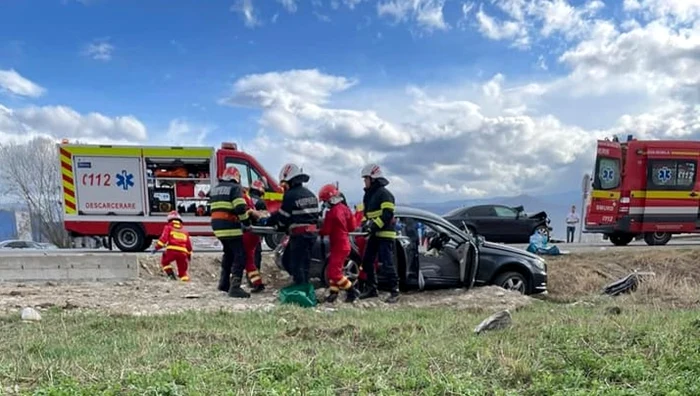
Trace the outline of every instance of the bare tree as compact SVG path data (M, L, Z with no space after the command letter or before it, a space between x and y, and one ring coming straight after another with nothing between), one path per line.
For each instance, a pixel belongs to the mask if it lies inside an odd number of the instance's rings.
M6 196L26 205L30 214L34 219L34 225L45 239L59 247L68 247L70 243L70 238L63 225L63 214L61 190L61 176L56 142L48 138L38 137L26 143L14 143L0 144L0 177L3 182L3 192Z

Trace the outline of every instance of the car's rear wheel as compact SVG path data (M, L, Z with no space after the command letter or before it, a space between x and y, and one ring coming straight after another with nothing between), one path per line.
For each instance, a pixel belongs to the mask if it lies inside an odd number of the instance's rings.
M516 291L522 294L527 294L529 287L527 279L520 272L506 272L497 276L493 283L495 285L507 290Z
M272 250L273 250L278 246L285 234L279 233L275 233L271 234L265 235L264 240L266 245Z

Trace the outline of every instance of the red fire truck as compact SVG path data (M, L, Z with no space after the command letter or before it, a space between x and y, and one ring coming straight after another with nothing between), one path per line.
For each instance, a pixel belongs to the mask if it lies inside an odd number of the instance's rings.
M626 143L615 139L598 141L592 189L589 198L585 219L585 233L602 233L616 246L628 245L633 239L642 237L648 245L664 245L670 241L672 234L700 232L699 212L700 204L700 181L697 176L697 168L700 155L700 141L641 141L628 136Z
M168 211L177 210L183 218L192 236L214 236L210 225L209 190L226 167L238 167L242 177L241 184L246 187L259 178L266 184L265 200L270 211L276 211L281 204L282 190L273 177L250 155L238 150L235 143L223 143L219 149L211 147L152 147L69 144L65 141L58 146L62 176L62 185L65 229L73 236L94 236L109 237L120 251L131 252L146 250L161 233ZM273 248L279 241L279 237L271 235L266 237L266 243Z

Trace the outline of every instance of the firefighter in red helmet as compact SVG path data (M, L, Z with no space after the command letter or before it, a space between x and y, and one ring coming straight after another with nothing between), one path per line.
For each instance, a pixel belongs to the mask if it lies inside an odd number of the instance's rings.
M319 200L330 209L326 212L319 235L329 237L330 247L330 253L327 266L327 275L330 292L325 301L333 303L337 298L340 290L346 291L346 302L352 302L357 299L358 293L354 288L352 282L343 274L344 263L351 250L349 238L349 232L353 231L356 227L353 214L344 202L344 198L338 189L333 184L326 184L319 191Z
M252 232L244 232L243 237L243 245L245 253L245 270L250 283L252 287L252 292L257 293L263 291L265 287L262 281L262 278L259 272L259 267L256 262L256 254L260 246L261 242L260 236ZM261 182L258 180L250 186L250 191L245 194L245 199L248 207L252 225L260 225L259 219L264 216L263 212L257 210L256 207L262 207L259 205L256 206L256 202L251 196L254 189L256 193L259 191ZM262 189L264 193L264 185ZM257 201L260 202L265 203L260 200Z
M178 276L180 280L186 282L190 280L187 272L192 253L192 247L190 235L183 225L182 220L177 211L171 211L167 218L167 223L163 230L161 235L157 242L153 252L154 253L162 248L166 248L161 260L161 265L164 272L172 279L177 279L173 271L172 262L176 262Z

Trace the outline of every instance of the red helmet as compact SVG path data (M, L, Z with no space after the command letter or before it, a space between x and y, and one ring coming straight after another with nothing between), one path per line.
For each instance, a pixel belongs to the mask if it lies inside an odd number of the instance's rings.
M240 183L241 175L239 170L234 166L230 166L230 167L225 168L221 176L221 180L228 181L233 180L237 183Z
M182 221L182 219L180 215L177 211L172 211L168 214L167 219L168 222L176 220L178 221Z
M325 184L319 191L319 195L318 193L319 199L323 202L327 202L331 200L331 198L336 197L340 195L340 191L332 184Z
M252 190L258 191L261 195L265 193L265 186L261 179L260 181L259 179L254 181L253 181L250 187L251 191Z

